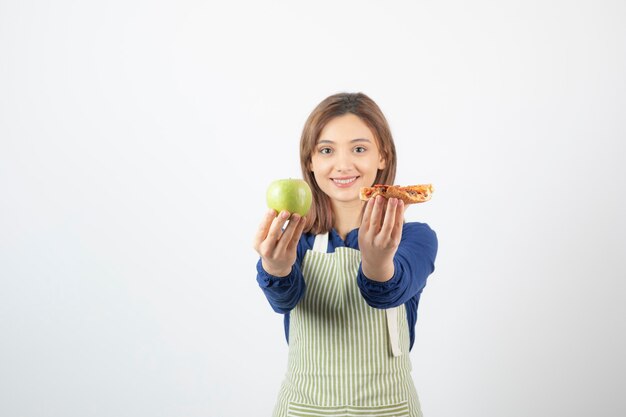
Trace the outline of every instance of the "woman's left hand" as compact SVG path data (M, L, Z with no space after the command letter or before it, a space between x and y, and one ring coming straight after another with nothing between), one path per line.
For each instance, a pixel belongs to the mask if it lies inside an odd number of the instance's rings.
M371 199L367 202L359 232L359 248L361 252L363 273L370 279L383 282L391 279L394 273L393 259L401 240L405 206L401 199L392 198L387 200L385 209L385 198L378 195L375 199Z

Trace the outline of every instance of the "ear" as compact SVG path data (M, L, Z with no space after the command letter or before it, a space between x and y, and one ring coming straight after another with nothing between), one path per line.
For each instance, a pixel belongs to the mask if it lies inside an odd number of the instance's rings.
M381 155L379 159L378 169L381 170L383 170L386 166L386 162L384 158L381 153Z

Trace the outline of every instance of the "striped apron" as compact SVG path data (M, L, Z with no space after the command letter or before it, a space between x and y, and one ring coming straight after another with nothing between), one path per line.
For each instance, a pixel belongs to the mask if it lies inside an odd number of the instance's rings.
M306 253L301 267L306 284L305 295L290 313L288 369L278 397L273 417L307 417L372 416L421 417L420 403L411 376L411 364L409 356L409 334L404 305L388 310L372 308L364 301L356 282L361 257L360 250L344 247L337 247L334 253L327 253L328 233L316 236L313 250Z

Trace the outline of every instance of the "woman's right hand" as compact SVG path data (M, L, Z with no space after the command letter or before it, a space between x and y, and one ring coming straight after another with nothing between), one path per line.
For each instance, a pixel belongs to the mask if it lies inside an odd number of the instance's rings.
M290 274L297 255L297 245L307 219L302 217L297 214L292 214L290 218L290 212L283 211L277 216L275 210L271 209L266 214L260 225L254 240L254 249L261 255L263 269L269 274L278 277L284 277ZM289 223L283 232L282 227L289 218Z

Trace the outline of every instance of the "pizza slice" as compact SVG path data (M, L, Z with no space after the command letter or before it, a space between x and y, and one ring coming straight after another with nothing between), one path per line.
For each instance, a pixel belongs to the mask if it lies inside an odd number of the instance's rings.
M425 184L408 186L388 185L383 185L377 184L372 187L363 187L360 191L360 199L366 201L379 195L380 195L388 199L391 198L397 198L402 200L406 204L422 203L423 202L429 201L434 190L431 184Z

